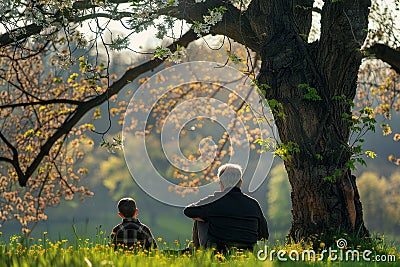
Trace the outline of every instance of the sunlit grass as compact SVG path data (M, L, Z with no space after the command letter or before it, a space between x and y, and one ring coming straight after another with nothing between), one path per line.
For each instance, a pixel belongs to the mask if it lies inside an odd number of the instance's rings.
M178 253L178 249L186 246L189 240L181 244L177 239L170 246L160 237L156 238L160 249L149 251L135 251L125 250L121 248L116 250L110 245L105 233L100 231L93 240L78 237L74 240L61 239L54 242L47 237L47 232L43 233L41 237L36 239L23 236L11 236L8 241L2 240L0 231L0 266L99 266L180 266L184 267L215 266L272 266L285 264L300 266L323 266L327 265L334 266L379 266L383 263L372 262L345 262L339 261L335 262L327 258L321 262L315 259L295 262L289 259L285 263L278 260L275 252L272 262L268 256L264 261L257 258L257 249L253 252L238 250L234 250L224 254L218 253L214 250L198 250L191 253ZM400 261L400 254L397 248L386 243L381 239L368 245L360 243L356 248L361 250L367 248L373 250L373 261L377 255L396 255L396 261L389 264L396 267ZM311 245L302 243L289 245L278 241L268 244L268 253L272 250L283 250L288 255L293 249L300 253L306 249L311 249ZM325 248L326 244L322 242L317 245L317 255Z

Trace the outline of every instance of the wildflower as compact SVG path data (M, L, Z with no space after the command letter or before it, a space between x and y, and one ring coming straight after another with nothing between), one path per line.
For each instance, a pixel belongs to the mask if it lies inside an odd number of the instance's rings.
M76 73L72 73L74 74L71 74L67 81L69 82L67 83L72 83L79 75Z
M158 242L162 242L163 239L160 237L158 237L157 240Z
M225 258L223 254L219 253L217 253L216 255L215 253L215 258L219 260L225 260Z

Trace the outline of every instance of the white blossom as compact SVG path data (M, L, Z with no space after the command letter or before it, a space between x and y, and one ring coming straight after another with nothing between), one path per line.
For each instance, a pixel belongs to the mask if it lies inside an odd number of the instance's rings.
M196 23L192 26L194 31L197 35L199 37L203 36L204 33L208 34L210 30L210 25L203 23L199 22L201 23Z
M184 48L179 46L176 51L172 53L170 49L169 48L157 47L155 52L154 53L155 57L158 58L162 59L166 58L167 61L170 61L176 63L180 63L186 57L186 53L184 49Z
M48 27L44 29L40 32L40 35L50 35L58 31L57 27L53 25L53 26Z
M175 63L181 63L182 61L186 56L186 54L184 50L183 49L179 49L181 50L178 50L168 56L167 59L169 61L171 61Z
M221 21L222 21L223 15L223 13L218 11L211 10L209 13L211 15L203 16L204 20L205 23L210 25L214 25Z

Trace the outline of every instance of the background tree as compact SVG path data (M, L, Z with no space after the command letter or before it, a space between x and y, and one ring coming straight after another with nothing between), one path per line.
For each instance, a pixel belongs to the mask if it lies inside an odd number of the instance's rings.
M268 219L268 224L269 228L274 229L270 234L279 238L287 233L290 226L291 213L290 192L290 185L283 164L279 164L272 169L270 173L271 177L268 181L267 204L267 211L266 215Z
M381 177L377 174L372 172L364 172L359 178L358 182L360 190L360 194L364 202L365 213L368 223L368 227L375 229L381 233L389 234L394 233L399 230L399 202L398 195L399 173L392 174L389 178Z
M61 159L61 140L68 137L79 122L89 111L112 98L125 86L140 75L160 65L164 58L177 61L182 55L182 48L205 34L219 34L244 45L261 57L261 68L257 72L257 83L270 103L277 103L273 109L281 143L280 148L292 189L292 224L289 236L295 241L339 228L343 231L363 236L368 234L363 222L362 209L354 176L350 173L357 158L362 162L360 146L349 143L352 130L362 136L363 130L373 128L373 114L371 109L363 109L359 117L352 117L352 102L356 94L358 73L363 55L361 51L368 32L368 18L371 2L366 0L344 1L325 1L319 9L312 0L253 1L139 1L131 2L122 0L100 1L27 1L5 1L1 3L2 31L0 42L3 61L4 90L1 104L2 116L1 141L2 151L1 160L8 165L2 168L3 180L11 184L5 192L13 191L17 179L21 186L37 189L50 181L66 180L62 171L50 172L45 168L56 170L57 159ZM173 42L167 49L158 48L155 53L157 57L131 68L114 80L109 72L109 57L103 65L96 56L89 63L88 52L82 53L74 47L86 46L87 51L99 51L100 45L108 56L110 49L119 50L127 47L131 33L142 31L154 24L160 37L170 35ZM37 80L23 81L31 75L21 75L18 65L30 66L26 62L45 55L48 62L54 61L67 70L77 61L82 74L68 74L60 85L42 86ZM375 34L371 31L374 41L367 50L386 61L396 70L398 41L385 38L385 34ZM320 37L312 42L306 41L312 25L313 10L320 12ZM118 21L130 33L114 35L109 26L111 21ZM192 28L186 31L184 26L176 36L172 28L177 20L184 20ZM78 25L89 20L87 28L92 31L92 35L83 36ZM39 113L45 111L57 113L47 118L44 124ZM2 217L6 219L11 206L2 205ZM58 83L61 76L49 77L45 84ZM255 59L248 54L249 70L253 70ZM29 111L25 119L17 119L24 109ZM10 196L15 205L31 196L16 199ZM105 31L110 33L110 43L103 38ZM76 86L73 80L84 77ZM66 167L65 172L70 176L72 169ZM70 192L79 191L71 186ZM399 2L395 1L393 5L398 8ZM37 131L45 132L43 138ZM229 59L237 58L230 53ZM55 189L52 181L50 191ZM15 194L22 193L18 187ZM55 89L41 90L50 87Z

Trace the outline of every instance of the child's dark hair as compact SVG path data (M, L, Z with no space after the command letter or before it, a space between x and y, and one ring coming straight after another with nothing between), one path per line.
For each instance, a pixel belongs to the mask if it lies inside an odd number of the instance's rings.
M128 198L122 198L118 203L118 209L121 214L125 217L128 218L133 217L136 210L136 203L134 199L130 198L126 197Z

